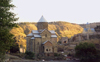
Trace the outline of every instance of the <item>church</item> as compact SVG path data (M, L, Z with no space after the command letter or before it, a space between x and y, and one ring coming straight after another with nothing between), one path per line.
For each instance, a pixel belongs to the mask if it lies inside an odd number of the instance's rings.
M30 34L28 34L26 38L27 40L26 51L30 51L35 53L35 55L49 56L54 56L54 53L57 53L57 36L54 30L48 30L48 23L44 17L42 16L38 22L37 23L37 30L32 30Z
M86 28L84 28L82 33L85 34L92 34L96 31L95 30L93 27L92 29L90 25L87 21Z

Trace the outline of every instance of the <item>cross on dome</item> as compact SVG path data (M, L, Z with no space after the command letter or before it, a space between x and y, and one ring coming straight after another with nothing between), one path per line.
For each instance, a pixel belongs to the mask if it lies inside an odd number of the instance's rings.
M42 16L38 22L47 22L45 18Z

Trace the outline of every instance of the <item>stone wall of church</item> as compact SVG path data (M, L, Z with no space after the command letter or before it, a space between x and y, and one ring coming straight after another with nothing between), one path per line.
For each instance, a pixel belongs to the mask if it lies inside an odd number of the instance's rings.
M34 39L30 39L33 37L31 36L29 37L27 37L27 43L26 47L27 45L26 50L29 51L34 52L34 46L33 48L34 44Z
M49 30L46 30L44 31L40 34L42 38L42 43L48 40L50 41L51 37L51 33L49 32L47 31Z
M44 45L44 53L53 53L53 47L52 43L48 41L48 43L47 41Z
M48 29L48 22L38 22L37 25L38 30Z
M30 51L29 47L30 48L29 42L31 38L31 36L29 37L25 37L27 38L26 45L26 51Z
M34 48L36 54L40 53L41 51L41 38L35 38L35 43L34 41L35 47L34 45L35 50Z
M29 51L34 52L34 46L33 48L34 44L34 38L32 41L32 38L29 42L30 47L29 45Z
M57 38L51 38L51 42L53 43L54 49L54 53L57 53Z

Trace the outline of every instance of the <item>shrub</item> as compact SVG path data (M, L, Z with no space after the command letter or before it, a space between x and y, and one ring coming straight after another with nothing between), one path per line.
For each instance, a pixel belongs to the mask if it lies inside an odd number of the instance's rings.
M89 43L85 42L86 43L81 43L75 47L76 54L75 52L77 58L78 57L81 61L82 62L98 62L98 60L100 57L100 55L99 50L96 49L94 44L93 43Z
M35 57L35 53L28 51L26 51L25 54L25 58L28 59L33 59Z

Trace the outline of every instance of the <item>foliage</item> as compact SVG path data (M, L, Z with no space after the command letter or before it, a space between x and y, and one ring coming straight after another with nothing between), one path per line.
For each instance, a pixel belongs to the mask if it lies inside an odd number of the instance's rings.
M18 28L16 28L14 27L10 32L14 35L14 39L16 43L20 46L21 45L24 47L26 47L26 39L25 41L26 34L25 36L24 31L18 24Z
M60 56L62 54L54 53L54 56Z
M54 53L54 56L56 60L61 60L65 59L64 56L64 55L56 53Z
M18 53L19 52L19 48L18 44L15 44L11 46L10 49L10 53Z
M61 41L58 41L58 44L61 44Z
M96 49L94 44L93 43L89 43L86 42L82 43L81 43L75 47L75 52L76 50L75 56L79 58L81 61L82 62L97 62L100 56L97 49Z
M15 7L12 3L11 5L11 0L0 0L0 54L1 58L3 54L4 55L6 51L10 49L10 47L13 43L13 38L12 40L13 35L9 32L11 28L12 30L12 28L17 26L14 22L19 18L15 18L16 15L14 13L10 12L10 9L13 9Z
M72 56L69 52L68 56Z
M35 53L28 51L26 51L25 54L26 54L25 57L27 59L33 59L35 57Z

